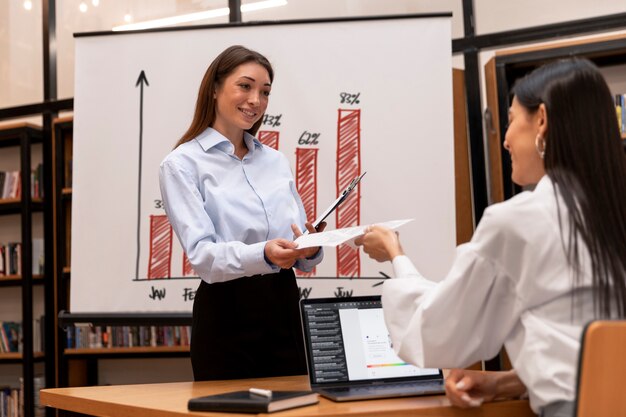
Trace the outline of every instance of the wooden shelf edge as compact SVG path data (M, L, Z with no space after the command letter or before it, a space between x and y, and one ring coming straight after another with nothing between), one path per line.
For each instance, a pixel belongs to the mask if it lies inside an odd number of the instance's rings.
M17 281L22 279L22 275L0 275L0 281ZM45 277L42 275L36 274L38 275L33 275L33 279L38 280L42 279Z
M21 203L21 198L7 198L3 199L0 199L0 204L12 204ZM34 203L42 203L43 201L43 199L39 198L38 198L31 199L31 202Z
M20 128L30 128L38 130L42 130L42 127L38 125L32 123L26 122L13 122L15 123L0 124L0 130L6 130Z
M532 52L569 47L588 44L623 40L626 36L626 34L620 33L622 34L617 34L601 36L597 36L580 39L566 40L553 40L541 45L537 45L520 47L514 47L510 49L506 49L494 52L496 56L502 56L519 54L528 52Z
M53 120L53 125L60 124L58 123L72 122L74 118L73 114L69 116L65 116L56 118Z
M101 348L69 348L64 351L66 355L104 355L127 354L143 354L147 353L152 354L189 352L189 346L158 346L156 347L123 347Z
M23 354L18 352L11 352L7 353L0 353L0 361L5 360L22 360L23 356ZM46 355L42 352L33 352L33 357L37 359L42 358Z
M72 193L72 187L66 187L62 189L61 192L64 195L71 195Z

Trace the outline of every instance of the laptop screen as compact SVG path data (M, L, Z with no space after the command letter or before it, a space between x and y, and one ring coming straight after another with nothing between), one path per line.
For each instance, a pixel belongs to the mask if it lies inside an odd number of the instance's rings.
M305 335L310 378L312 384L318 384L357 381L365 381L424 376L436 377L440 375L440 369L418 368L403 361L395 353L384 320L380 296L369 296L340 299L315 299L301 300L302 316Z

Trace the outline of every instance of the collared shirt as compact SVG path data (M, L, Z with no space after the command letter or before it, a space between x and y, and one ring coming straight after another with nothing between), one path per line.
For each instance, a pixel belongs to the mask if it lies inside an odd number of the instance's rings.
M583 270L580 283L574 288L571 268L568 264L559 226L558 210L560 210L566 243L568 223L566 208L562 201L558 206L551 180L545 175L532 192L524 192L505 202L490 206L485 212L471 241L458 247L456 257L447 276L439 284L424 279L406 256L399 256L392 260L396 279L389 280L384 284L382 301L386 320L394 346L400 357L419 366L448 368L461 367L496 356L504 343L514 369L527 388L532 409L537 413L546 405L554 401L574 401L580 342L584 325L594 318L593 299L589 256L583 241L578 242Z
M264 248L267 241L277 238L293 239L291 224L296 223L303 231L306 216L301 200L296 190L289 163L283 154L262 144L248 133L244 133L244 140L249 152L240 160L234 153L234 146L228 139L212 128L208 128L196 138L179 146L164 159L160 166L160 185L166 213L171 224L196 273L208 283L222 282L246 276L278 272L280 268L267 262L264 256ZM322 260L321 250L313 259L299 259L295 266L300 270L308 271Z

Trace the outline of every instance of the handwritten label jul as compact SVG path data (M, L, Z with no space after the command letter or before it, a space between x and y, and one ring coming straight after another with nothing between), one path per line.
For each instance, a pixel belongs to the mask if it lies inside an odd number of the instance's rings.
M342 289L345 287L337 287L337 289L334 293L335 297L339 298L343 298L352 297L353 293L353 290L346 290Z

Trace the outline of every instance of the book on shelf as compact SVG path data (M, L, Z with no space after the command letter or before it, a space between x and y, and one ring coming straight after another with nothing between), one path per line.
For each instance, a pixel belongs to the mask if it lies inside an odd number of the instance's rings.
M24 401L23 392L24 386L22 376L13 382L3 382L0 386L0 417L20 417L24 416ZM43 375L35 375L33 380L34 396L33 400L34 417L44 417L45 413L45 407L40 404L39 391L45 387L45 379Z
M9 242L9 243L2 245L2 250L0 250L0 255L2 255L0 262L1 266L0 267L0 271L2 271L2 275L21 275L21 243L17 242Z
M20 171L4 171L0 173L0 199L12 199L21 198L22 190L22 179ZM31 187L30 192L31 198L44 198L43 175L43 164L38 164L36 168L31 170L30 176L31 182Z
M11 321L0 321L0 353L23 353L23 331L21 322ZM44 330L44 317L43 317L33 319L33 350L37 352L43 352Z
M21 351L20 347L21 337L21 324L17 322L0 322L0 352L6 353L13 352L17 352Z
M624 134L626 131L626 94L615 94L615 102L618 125L621 134Z
M2 191L0 198L4 199L17 198L18 189L20 180L20 171L6 171L2 177L2 183L0 188Z
M0 386L0 416L5 417L16 417L20 416L20 389L9 386Z
M0 198L4 198L5 193L5 189L7 182L7 172L1 171L0 172Z
M123 347L150 347L167 346L171 347L176 346L189 346L191 330L191 326L95 326L88 324L83 323L75 325L73 328L66 329L66 348L89 349Z
M0 244L0 276L5 275L22 275L21 255L22 253L22 243L18 242L10 242L6 244ZM40 238L34 238L32 241L32 273L36 275L44 273L44 241Z
M32 273L36 275L44 273L44 262L45 258L44 253L44 239L40 238L32 238Z
M45 377L42 375L36 375L33 380L34 402L34 417L44 417L45 413L45 407L41 405L40 400L40 390L45 388ZM20 412L19 416L23 416L23 379L21 376L19 379L20 386L19 391L19 408Z
M193 411L241 412L246 413L269 413L318 403L319 399L318 394L311 391L273 391L270 398L246 391L235 391L226 393L193 398L188 401L188 410Z

